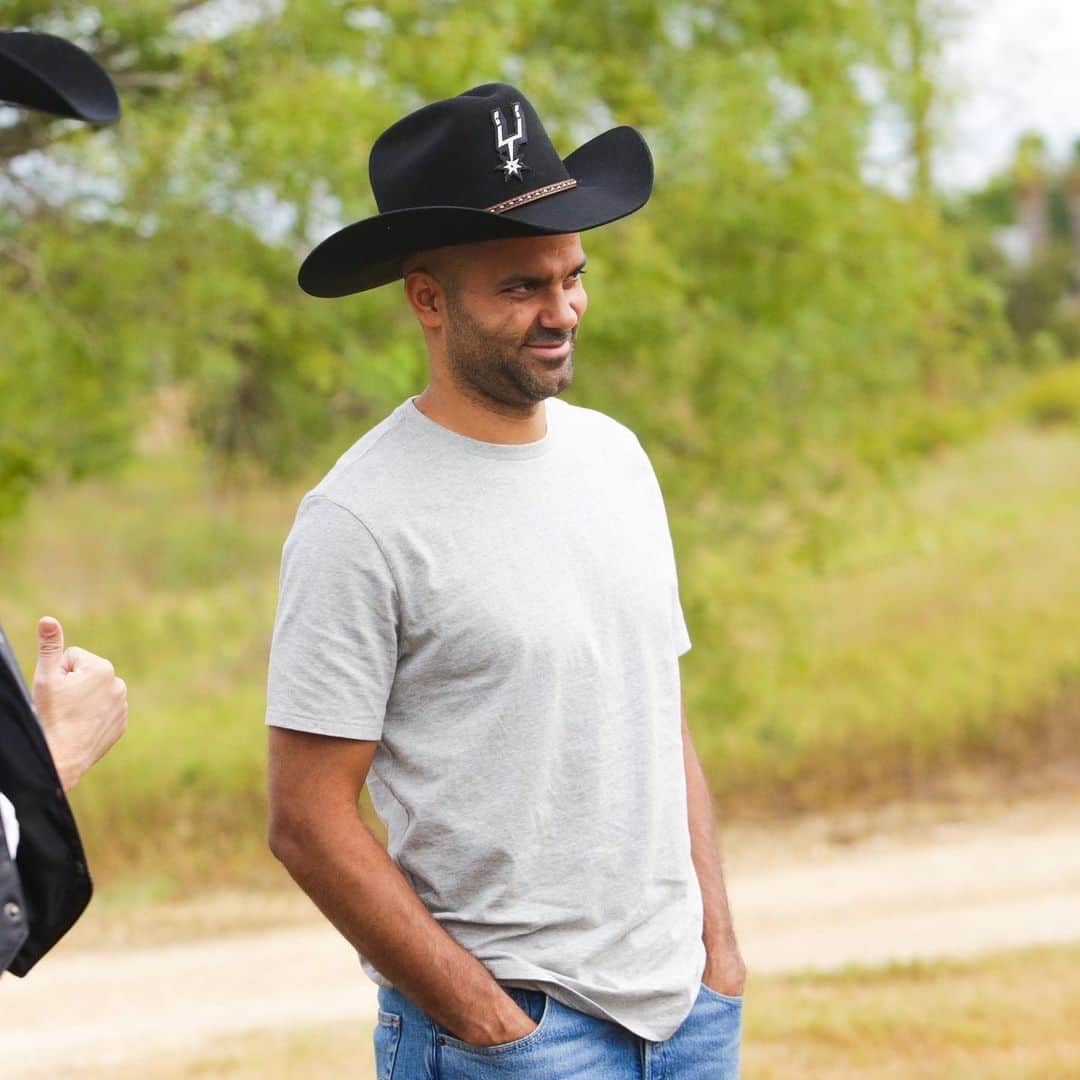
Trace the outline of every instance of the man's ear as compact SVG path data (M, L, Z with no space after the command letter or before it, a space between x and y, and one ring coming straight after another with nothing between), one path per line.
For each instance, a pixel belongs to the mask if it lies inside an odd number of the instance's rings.
M443 325L446 308L445 292L439 282L427 271L416 269L406 273L404 280L404 289L406 297L417 318L425 328L436 329Z

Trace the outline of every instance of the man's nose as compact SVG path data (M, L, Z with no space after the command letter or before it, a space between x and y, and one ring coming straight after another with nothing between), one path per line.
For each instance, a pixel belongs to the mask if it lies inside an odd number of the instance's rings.
M580 319L580 314L573 302L574 292L567 290L561 289L556 291L551 300L545 307L540 319L541 325L549 329L558 329L568 333L575 329Z

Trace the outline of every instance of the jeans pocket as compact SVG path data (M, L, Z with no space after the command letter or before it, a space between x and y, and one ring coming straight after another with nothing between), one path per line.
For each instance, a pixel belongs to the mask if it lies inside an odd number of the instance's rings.
M703 982L699 985L702 996L710 997L730 1005L742 1005L744 1000L744 995L728 995L720 992L710 987Z
M377 1080L393 1080L393 1072L401 1034L401 1016L387 1011L380 1008L378 1012L378 1021L374 1031L374 1048Z
M496 1058L530 1049L540 1042L546 1032L548 1020L552 1012L550 997L544 992L541 1012L535 1028L524 1036L512 1041L490 1045L479 1045L470 1043L455 1037L444 1031L437 1036L440 1047L478 1057ZM516 999L519 992L510 994Z

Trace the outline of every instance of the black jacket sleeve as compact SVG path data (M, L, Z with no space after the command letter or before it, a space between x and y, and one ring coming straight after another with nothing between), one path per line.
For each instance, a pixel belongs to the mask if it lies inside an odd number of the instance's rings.
M90 900L92 886L79 833L19 668L0 629L0 789L15 806L20 826L20 841L14 866L7 860L14 886L21 889L21 899L11 900L20 906L23 919L22 939L5 969L22 976L72 927ZM7 881L0 866L0 894ZM5 930L0 929L0 939L6 942ZM0 908L0 922L4 921L4 911Z

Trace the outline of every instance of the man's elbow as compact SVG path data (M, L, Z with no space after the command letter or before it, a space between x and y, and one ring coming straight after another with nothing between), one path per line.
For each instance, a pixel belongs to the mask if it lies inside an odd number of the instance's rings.
M287 868L291 868L301 861L305 853L311 850L313 840L312 829L296 815L282 808L275 808L272 804L267 836L269 849L276 859Z

